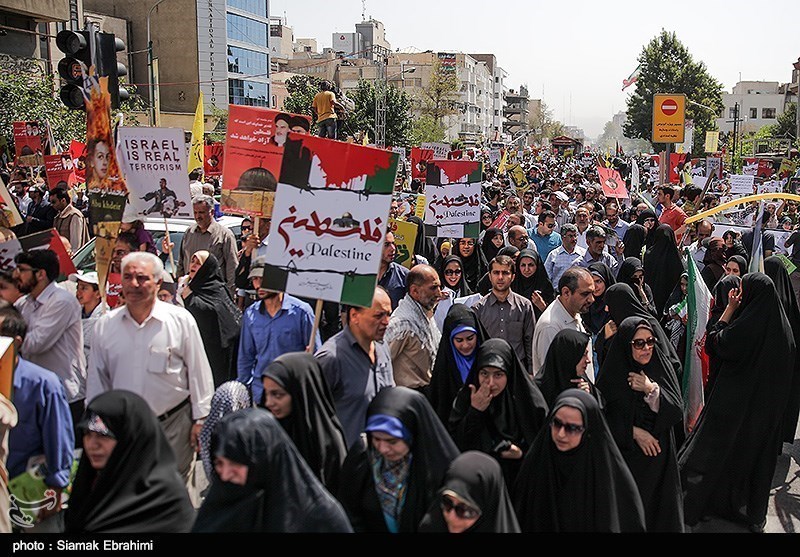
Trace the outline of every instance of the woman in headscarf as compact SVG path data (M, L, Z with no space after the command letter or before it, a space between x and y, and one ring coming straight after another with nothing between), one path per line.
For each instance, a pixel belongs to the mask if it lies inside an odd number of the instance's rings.
M444 426L425 397L420 393L404 387L392 387L381 390L370 403L367 412L365 436L351 446L341 470L341 477L346 479L340 486L338 495L356 532L404 533L417 531L420 522L432 502L450 464L459 452Z
M517 482L512 489L514 505L522 532L586 533L599 532L645 532L644 508L636 483L613 438L597 401L593 396L579 389L568 389L558 396L549 414L546 427L542 429L524 459Z
M185 484L178 473L174 454L157 418L145 400L132 392L121 390L112 390L99 395L90 402L77 429L83 432L83 452L73 485L65 518L65 533L181 533L190 531L195 515Z
M725 265L725 274L727 275L744 276L748 271L748 263L746 258L740 255L734 255L727 258Z
M673 291L665 306L665 311L661 321L665 332L666 332L677 354L685 354L686 344L686 324L685 317L681 317L681 308L685 307L684 302L688 293L688 272L684 272L681 276L679 283Z
M503 232L500 228L490 227L485 232L480 243L480 248L487 263L491 261L497 254L500 249L505 246L505 241Z
M417 259L416 264L425 263L434 265L437 254L437 250L432 238L426 236L424 230L424 224L421 218L415 215L409 215L406 220L411 223L415 224L417 228L417 233L415 241L414 250L415 257L423 257L424 261Z
M314 474L282 427L271 413L261 408L247 408L227 415L219 421L213 433L211 446L215 467L210 490L200 509L192 532L210 532L341 533L352 532L352 528L342 507Z
M213 475L214 466L211 451L211 437L214 429L219 420L226 415L240 409L251 407L252 403L249 390L243 383L234 380L223 383L216 389L211 401L211 408L203 424L199 437L200 454L203 464L206 478L210 480Z
M607 288L615 284L614 274L608 266L602 262L594 262L589 265L587 269L590 273L592 277L594 285L594 301L582 316L584 325L591 336L593 351L596 349L596 342L598 334L602 333L604 327L610 318L606 309L605 294ZM592 358L593 362L593 377L596 377L599 370L599 360L595 353Z
M653 316L657 315L652 289L644 280L644 269L641 261L635 257L627 257L621 264L616 277L617 282L627 284L637 296L639 301Z
M623 237L624 251L624 258L633 257L641 260L644 250L647 231L641 224L634 223L629 226Z
M555 298L555 293L540 256L534 249L522 249L516 259L516 271L514 280L511 285L511 290L532 302L535 318L538 319L546 308ZM538 296L533 295L538 291Z
M785 266L780 258L776 256L770 256L764 260L764 266L765 274L773 280L779 300L791 327L796 346L800 347L800 311L790 277ZM796 357L792 379L789 399L784 417L783 435L782 440L790 444L794 443L800 408L800 357Z
M611 432L636 481L645 509L647 532L683 532L682 498L673 431L676 424L682 424L683 405L680 387L668 354L662 351L656 340L656 335L649 320L642 317L630 317L621 322L598 379L598 387L603 394L605 402L604 413Z
M728 258L734 255L739 255L746 259L749 259L749 253L741 241L741 235L733 229L729 229L724 232L722 236L725 243L725 254Z
M176 288L177 297L180 304L183 305L186 298L191 294L191 290L188 284L194 277L196 273L202 266L210 254L210 252L206 250L199 250L191 255L189 268L186 275L179 277Z
M713 290L715 285L722 277L726 275L726 260L724 239L717 237L711 237L703 259L704 267L701 272L701 276L709 290Z
M479 450L491 455L500 462L507 484L513 485L524 454L531 444L546 419L547 405L542 394L522 365L510 345L504 339L492 338L483 343L479 349L473 369L455 400L449 420L448 427L460 451Z
M761 273L749 273L743 277L740 289L730 292L727 306L719 320L708 333L705 346L707 352L721 360L718 377L695 426L687 438L678 456L684 495L685 524L692 526L708 514L746 524L754 532L764 531L771 484L781 444L785 413L790 393L796 348L790 324L783 310L772 279Z
M642 226L646 230L644 247L649 248L654 240L654 233L658 225L658 219L655 213L652 209L646 209L638 214L635 224Z
M448 311L443 327L441 339L433 367L427 395L431 405L443 424L447 423L455 398L467 379L473 367L479 348L489 336L473 310L463 304L454 304Z
M719 280L712 291L713 303L706 327L706 334L708 334L719 320L728 304L728 296L730 291L739 288L741 284L740 277L733 275L728 275ZM709 370L704 390L704 394L705 400L708 400L719 372L722 362L714 353L704 349L709 361Z
M185 308L195 317L212 372L215 388L223 383L236 377L236 357L238 353L238 342L241 330L241 312L234 302L231 293L224 280L218 259L212 254L205 252L204 262L197 268L183 293ZM196 264L193 258L192 267Z
M463 265L461 258L455 255L450 255L445 258L439 271L441 285L443 290L446 288L450 291L452 299L467 296L473 293L467 284L465 279Z
M661 224L652 232L652 243L648 243L642 263L644 267L644 280L652 290L654 304L657 316L662 315L667 300L680 279L681 275L685 269L682 259L677 247L673 230L669 225Z
M484 258L481 250L477 248L475 238L461 238L456 240L452 253L461 258L464 272L464 277L468 285L472 291L476 291L477 285L480 278L487 272L487 263Z
M294 443L301 455L314 473L331 493L335 493L339 483L339 472L347 451L343 429L335 411L333 399L318 362L311 353L295 352L281 355L270 363L261 374L264 387L264 405L278 420Z
M591 394L597 398L602 408L603 404L600 394L586 375L586 369L590 360L589 347L590 338L588 334L572 329L564 329L557 333L548 349L543 368L537 372L535 379L549 408L553 405L558 395L565 390L572 388L578 388Z
M480 223L481 231L484 232L489 228L490 228L495 219L495 213L492 209L485 205L482 205L480 212Z
M447 472L441 488L420 524L419 532L458 533L519 533L520 529L500 466L495 459L479 451L467 451L454 459Z

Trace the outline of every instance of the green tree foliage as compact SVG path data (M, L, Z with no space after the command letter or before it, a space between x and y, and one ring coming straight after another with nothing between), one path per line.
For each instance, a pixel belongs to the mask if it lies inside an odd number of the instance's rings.
M85 142L86 130L86 112L68 109L61 101L58 96L59 85L53 75L46 73L36 61L20 59L4 59L0 65L0 128L5 136L12 140L13 121L37 120L49 122L56 142L65 150L73 139ZM136 118L131 117L134 112L144 110L145 105L139 96L135 94L135 87L130 84L124 84L131 94L130 100L122 102L120 110L125 116L125 126L137 126Z
M771 137L778 138L787 138L794 139L794 145L798 144L796 121L797 108L797 104L793 103L788 105L785 112L778 116L776 124L771 125L770 128Z
M298 75L289 78L286 82L286 87L289 94L284 103L284 108L287 112L312 116L311 106L315 95L319 90L320 79L312 76Z
M715 119L722 109L722 84L709 74L704 63L694 61L688 50L678 39L675 33L663 31L643 48L638 60L641 65L639 78L636 83L635 91L627 100L627 120L624 127L625 136L629 138L637 138L649 141L652 135L653 96L657 93L684 93L688 100L713 108L713 111L690 103L686 104L686 118L694 120L694 136L692 153L703 153L705 132L716 129ZM664 144L655 144L655 149L659 151L664 149Z
M554 118L552 111L544 102L540 102L535 109L530 111L528 120L529 128L534 130L534 138L540 143L543 138L553 138L564 134L564 127L562 123ZM537 134L536 130L541 130Z
M386 90L386 130L385 145L390 146L407 147L412 129L411 110L411 100L405 92L397 88L389 86ZM347 94L354 103L356 108L348 115L344 131L349 135L355 136L358 132L365 131L374 141L375 135L375 89L374 82L361 79L358 84L357 89Z
M424 142L444 142L446 135L444 126L432 117L427 115L423 115L413 120L409 140L411 145L419 145Z
M437 57L433 63L430 81L414 98L414 108L423 116L429 117L444 129L445 118L459 113L459 93L461 85L457 73L444 68Z

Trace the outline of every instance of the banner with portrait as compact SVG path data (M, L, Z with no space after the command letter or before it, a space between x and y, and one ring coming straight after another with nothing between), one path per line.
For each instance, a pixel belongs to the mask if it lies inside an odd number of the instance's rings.
M426 205L424 221L425 235L429 237L466 238L478 238L480 231L480 219L482 163L478 161L460 161L434 160L429 163L427 170Z
M224 143L209 143L204 146L205 151L204 164L204 174L208 177L221 176L222 174L224 155Z
M412 147L411 152L412 179L418 179L422 181L425 181L427 173L427 163L434 158L434 151L431 149L426 149L418 147Z
M16 155L16 159L15 164L22 166L39 166L44 164L44 155L50 154L49 128L46 122L32 121L18 121L12 123L12 130Z
M24 220L18 209L17 205L11 196L5 184L0 179L0 226L7 228L12 228L23 223Z
M306 135L290 134L285 144L278 183L266 256L266 265L262 287L304 297L366 307L371 305L379 268L399 157L393 152Z
M67 190L71 189L77 182L74 173L74 162L69 151L55 155L45 155L44 158L45 171L47 178L49 189L60 188Z
M235 105L230 105L226 138L223 151L225 163L222 167L222 195L220 203L223 212L254 217L271 217L276 189L281 170L284 148L289 133L308 134L311 128L311 120L309 116L276 111L264 108Z

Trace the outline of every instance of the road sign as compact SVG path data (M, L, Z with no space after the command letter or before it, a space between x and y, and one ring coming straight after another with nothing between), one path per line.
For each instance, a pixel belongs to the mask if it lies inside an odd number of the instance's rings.
M652 138L652 143L683 143L685 135L685 112L686 98L684 94L655 94L653 104L653 115Z

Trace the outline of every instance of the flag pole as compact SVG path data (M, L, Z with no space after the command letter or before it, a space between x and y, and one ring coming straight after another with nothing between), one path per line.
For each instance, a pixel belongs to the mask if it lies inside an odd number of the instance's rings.
M315 338L319 327L319 325L321 318L321 314L323 307L323 300L317 299L315 308L315 312L314 321L309 341L307 348L307 352L314 353Z
M170 247L169 252L169 258L172 270L171 274L175 279L177 271L174 260L173 250ZM166 215L163 215L165 227L165 235L167 246L169 246L170 242L169 228Z

